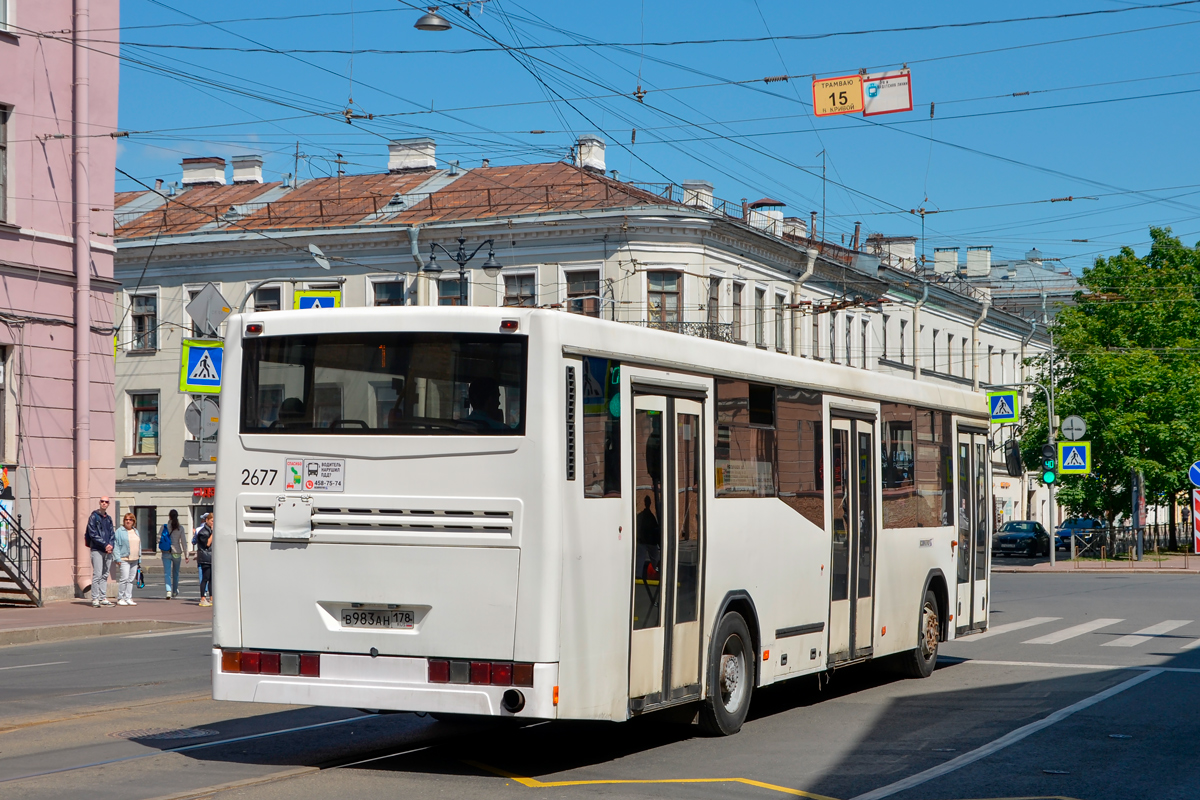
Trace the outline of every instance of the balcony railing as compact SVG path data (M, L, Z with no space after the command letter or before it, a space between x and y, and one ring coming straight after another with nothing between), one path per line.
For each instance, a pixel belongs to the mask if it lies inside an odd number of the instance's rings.
M729 342L734 341L731 323L698 322L653 320L637 320L629 323L653 329L669 331L686 335L718 341Z

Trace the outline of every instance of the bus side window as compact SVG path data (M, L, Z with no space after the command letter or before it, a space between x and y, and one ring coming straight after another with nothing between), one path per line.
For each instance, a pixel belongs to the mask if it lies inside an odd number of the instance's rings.
M621 455L620 422L622 407L619 361L594 358L584 358L582 368L583 420L582 477L585 498L612 498L621 496Z

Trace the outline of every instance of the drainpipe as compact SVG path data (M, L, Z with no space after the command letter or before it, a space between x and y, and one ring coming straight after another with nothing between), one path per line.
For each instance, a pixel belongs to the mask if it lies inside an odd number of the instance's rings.
M413 225L408 228L408 233L410 241L411 256L416 266L417 302L417 306L422 306L427 304L428 288L422 280L422 270L424 266L419 253L419 247L418 243L420 227L419 225Z
M987 315L991 305L991 296L984 298L979 316L973 324L972 333L972 352L973 374L973 390L978 392L980 388L979 381L979 367L977 357L979 328Z
M72 185L74 220L74 239L73 250L75 274L74 317L74 433L74 483L73 580L78 598L84 596L85 576L90 566L90 557L83 545L83 538L92 505L90 491L90 346L91 328L90 305L91 236L89 170L89 76L88 41L90 34L89 0L74 0L73 69L73 168Z
M921 376L920 343L920 327L919 322L920 314L920 310L927 300L929 291L929 284L924 282L922 295L918 301L914 304L912 315L912 328L914 380L920 380Z
M807 261L805 271L797 277L793 285L793 305L799 305L802 286L814 275L818 251L810 246L806 251ZM798 312L798 308L792 308L792 355L799 356L800 352L802 317Z

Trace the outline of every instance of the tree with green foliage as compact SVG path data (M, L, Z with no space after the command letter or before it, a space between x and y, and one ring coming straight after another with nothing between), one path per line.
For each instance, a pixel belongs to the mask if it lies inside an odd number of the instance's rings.
M1152 243L1149 252L1140 258L1128 247L1113 257L1099 258L1083 272L1075 306L1061 309L1052 326L1054 345L1055 413L1061 418L1074 413L1086 419L1093 457L1092 476L1062 476L1057 501L1072 513L1113 521L1116 516L1130 513L1129 483L1132 470L1143 471L1148 498L1168 498L1173 506L1179 492L1189 490L1188 469L1200 456L1200 247L1186 247L1167 229L1151 228ZM1030 469L1040 465L1040 448L1047 440L1045 402L1037 391L1022 415L1023 454ZM1049 384L1050 358L1033 359L1038 382Z

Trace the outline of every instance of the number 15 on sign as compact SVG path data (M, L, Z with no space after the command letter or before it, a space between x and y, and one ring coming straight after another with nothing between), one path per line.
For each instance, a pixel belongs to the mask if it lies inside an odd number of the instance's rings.
M815 116L826 116L862 112L865 106L861 74L840 77L817 79L813 81L813 107Z

